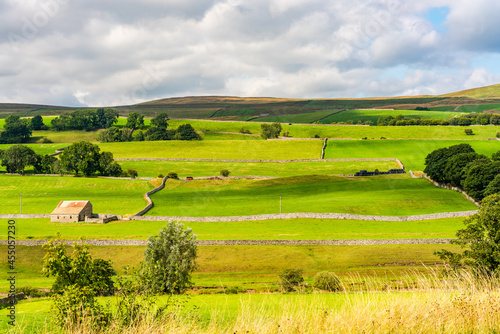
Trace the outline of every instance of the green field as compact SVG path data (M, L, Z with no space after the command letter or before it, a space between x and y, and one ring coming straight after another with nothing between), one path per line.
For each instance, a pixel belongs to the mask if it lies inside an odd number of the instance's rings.
M194 176L192 177L219 176L222 169L227 169L231 172L230 176L260 176L281 177L297 175L325 174L329 175L336 174L352 174L360 170L376 170L385 171L394 168L400 168L396 162L392 161L327 161L295 162L280 163L274 162L218 162L196 161L120 161L123 170L136 169L141 177L157 177L159 174L166 175L170 172L176 172L181 177Z
M340 122L353 121L353 123L371 121L375 126L379 118L383 116L391 116L395 117L401 115L407 118L436 119L447 119L455 116L459 116L466 111L458 112L432 111L402 110L346 110L332 115L321 120L320 122L324 124L329 124L335 122Z
M22 144L29 147L34 150L37 154L43 155L47 154L51 154L55 153L57 148L58 149L66 146L70 144L59 144L55 143L57 144ZM13 144L0 144L0 150L5 150L9 148Z
M474 112L478 113L482 113L483 111L490 110L500 110L500 103L496 103L494 104L471 105L465 105L458 107L457 112L466 113Z
M255 119L255 121L264 122L269 122L292 123L311 123L337 112L336 110L326 110L324 111L312 112L306 113L294 114L265 117Z
M403 239L426 238L454 238L456 230L462 227L464 218L448 218L431 220L403 222L388 222L353 220L317 219L300 219L272 220L237 222L186 222L185 225L193 229L199 240L302 240L345 239ZM150 236L156 234L167 223L163 221L116 221L105 224L65 223L51 223L49 219L16 219L17 240L30 239L47 239L60 232L62 237L68 239L77 239L81 237L85 239L146 239ZM0 231L0 237L7 239L7 229Z
M98 178L88 178L67 176L63 177L57 176L0 176L0 199L2 203L0 207L0 214L20 214L20 194L22 194L22 214L40 214L52 212L61 200L87 200L91 201L95 213L133 214L141 210L146 204L143 194L154 188L148 181L140 180L121 180Z
M196 159L305 159L319 159L321 156L321 150L323 142L319 140L289 141L255 141L228 140L224 141L170 141L148 142L104 143L99 144L102 151L109 151L113 153L115 159L132 158L173 158Z
M390 140L332 140L328 142L325 158L337 159L344 158L398 158L404 165L406 170L423 171L425 167L425 158L428 154L436 149L450 146L462 143L470 144L477 152L489 156L500 150L500 144L496 141L465 141L443 140L411 140L406 141Z
M364 177L347 178L323 176L301 176L257 181L253 180L206 180L184 181L168 180L165 189L151 196L156 206L146 215L157 216L237 216L280 213L280 195L282 198L282 213L300 212L333 213L345 213L371 215L385 215L394 216L424 214L443 212L474 210L475 206L464 198L460 193L437 188L424 179L413 179L406 175L392 176Z

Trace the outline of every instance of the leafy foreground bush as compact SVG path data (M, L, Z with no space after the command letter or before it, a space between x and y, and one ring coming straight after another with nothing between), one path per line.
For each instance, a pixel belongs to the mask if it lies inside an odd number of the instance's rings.
M342 287L341 282L339 278L336 274L332 272L324 271L325 272L320 272L315 275L314 280L314 287L318 289L332 292L333 291L338 291L342 290Z
M303 271L299 269L287 269L280 275L279 276L280 280L280 284L282 288L283 291L288 292L297 291L304 280L302 274L303 276Z
M500 326L500 282L496 279L485 277L478 279L470 273L463 272L444 280L436 273L434 278L424 277L412 272L402 283L401 290L391 289L384 292L364 292L353 294L312 294L293 296L267 296L263 299L245 298L238 302L236 312L233 305L222 306L217 305L210 314L206 316L177 308L160 318L155 317L153 312L133 322L127 327L121 327L113 319L104 333L187 333L191 334L206 333L299 333L303 334L330 333L442 333L498 333ZM75 329L70 333L99 333L83 325ZM367 281L365 287L370 291L377 282ZM36 333L53 333L49 327ZM32 333L19 327L18 333Z

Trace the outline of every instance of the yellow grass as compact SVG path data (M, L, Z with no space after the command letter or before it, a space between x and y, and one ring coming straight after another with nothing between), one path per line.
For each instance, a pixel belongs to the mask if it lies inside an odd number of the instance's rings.
M273 295L253 303L251 298L242 298L235 316L230 316L223 310L214 310L208 319L200 319L196 314L196 310L191 313L173 311L166 317L160 320L149 318L134 324L126 329L112 325L105 333L266 333L443 333L492 333L500 330L500 293L498 280L488 279L476 280L470 273L442 280L437 273L430 281L428 277L417 277L411 273L405 281L397 282L402 288L388 288L384 291L353 293L344 292L333 294L318 293L311 295L300 295L295 298L284 298L273 304ZM84 328L74 328L70 333L96 333ZM345 286L350 286L346 281Z

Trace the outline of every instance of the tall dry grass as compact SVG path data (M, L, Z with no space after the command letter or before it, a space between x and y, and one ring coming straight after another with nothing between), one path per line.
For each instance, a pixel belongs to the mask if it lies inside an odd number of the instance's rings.
M329 298L320 293L309 295L301 295L296 298L284 298L276 304L275 299L271 298L258 302L247 300L241 302L236 316L232 317L222 310L214 311L208 319L204 320L197 317L196 313L187 314L182 312L173 313L160 320L149 317L138 322L127 328L121 328L113 324L104 333L153 333L184 333L188 334L205 333L402 333L489 333L500 332L500 284L498 279L483 277L478 279L469 273L463 273L442 280L437 273L431 279L411 272L406 278L381 287L379 282L366 280L361 292L351 292L352 288L359 280L359 276L344 282L345 291ZM98 333L84 326L63 331L73 333Z

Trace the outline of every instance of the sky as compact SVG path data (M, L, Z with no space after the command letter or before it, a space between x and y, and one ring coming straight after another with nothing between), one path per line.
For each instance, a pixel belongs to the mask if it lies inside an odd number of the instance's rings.
M0 103L26 103L94 107L133 104L161 98L210 95L252 97L314 98L343 98L442 94L465 89L500 83L500 2L496 0L328 0L120 0L0 0Z

